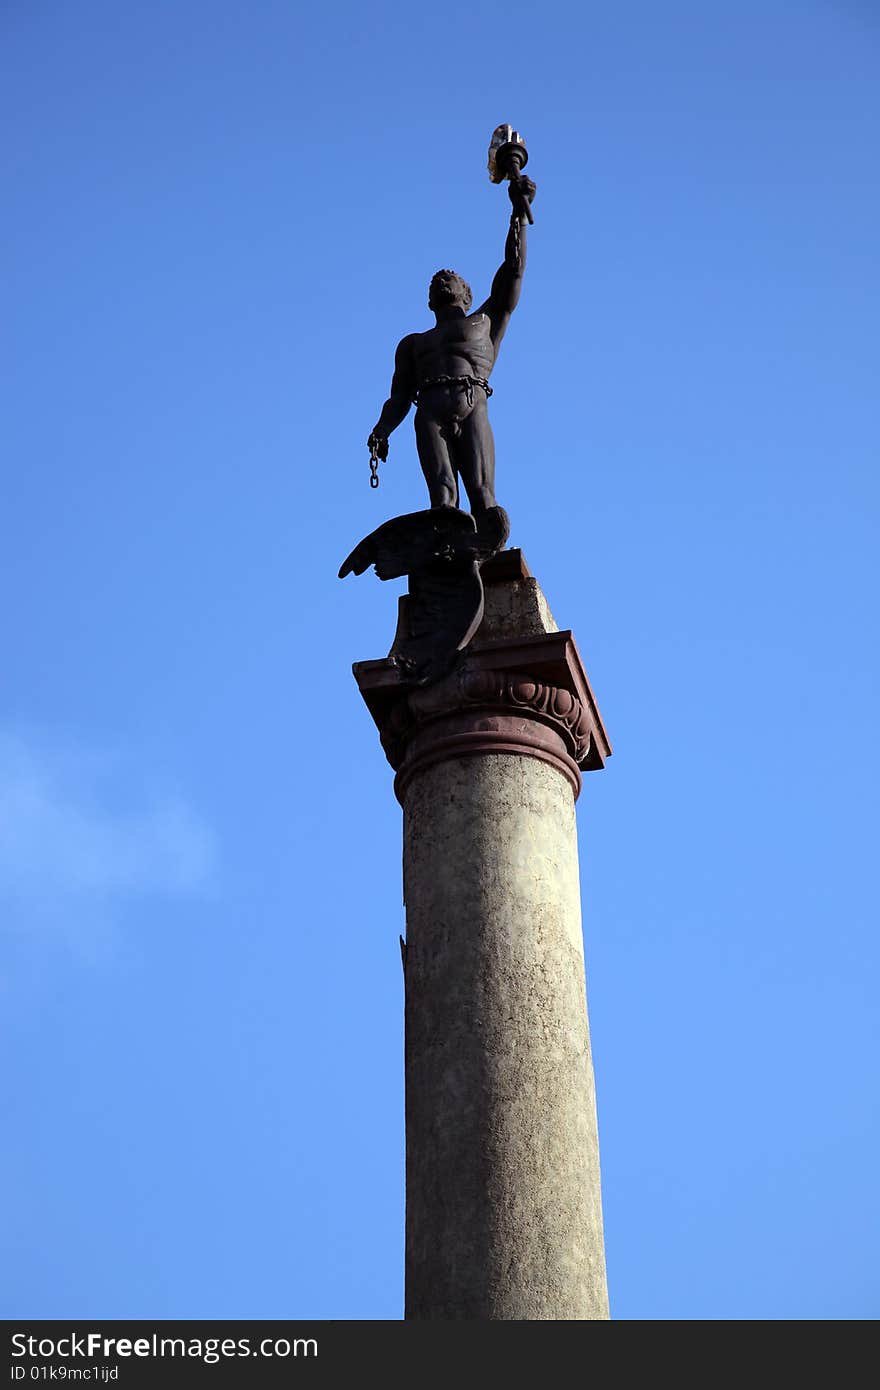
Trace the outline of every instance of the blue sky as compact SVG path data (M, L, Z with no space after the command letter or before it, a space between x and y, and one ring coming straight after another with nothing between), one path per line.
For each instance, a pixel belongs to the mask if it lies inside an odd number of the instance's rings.
M404 5L6 0L2 6L3 388L5 656L0 709L0 831L5 1227L4 1317L399 1318L403 1310L403 1152L400 808L349 664L388 650L398 585L334 577L351 545L384 518L425 505L409 420L395 434L379 492L369 491L365 438L385 397L396 340L428 324L429 275L450 264L484 294L502 251L507 201L484 173L491 129L509 120L527 135L538 193L526 286L493 380L499 499L561 625L574 628L616 752L605 773L587 777L579 808L588 986L597 1079L612 1314L623 1319L864 1319L878 1316L876 786L876 611L880 20L867 0L707 3Z

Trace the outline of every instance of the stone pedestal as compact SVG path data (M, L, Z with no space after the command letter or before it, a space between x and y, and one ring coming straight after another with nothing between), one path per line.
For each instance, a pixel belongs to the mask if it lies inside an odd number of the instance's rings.
M407 687L390 660L361 662L353 670L378 727L404 811L407 1210L406 1215L406 1317L421 1319L597 1319L608 1318L595 1101L586 1004L574 804L584 770L602 767L611 750L571 633L559 631L519 552L508 550L483 566L487 610L474 642L453 675L424 688Z

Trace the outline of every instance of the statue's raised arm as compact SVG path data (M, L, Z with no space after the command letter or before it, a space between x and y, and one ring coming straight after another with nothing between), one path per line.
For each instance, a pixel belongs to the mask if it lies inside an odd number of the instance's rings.
M530 205L535 196L536 186L532 180L521 174L509 183L508 190L513 209L505 245L504 259L493 280L489 296L477 312L486 314L490 321L491 340L497 349L519 300L526 261L527 240L526 225L531 220Z

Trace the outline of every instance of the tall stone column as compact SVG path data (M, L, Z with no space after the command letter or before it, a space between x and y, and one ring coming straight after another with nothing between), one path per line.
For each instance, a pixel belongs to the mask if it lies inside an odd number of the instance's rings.
M354 673L396 774L395 790L404 810L406 1065L406 1317L417 1319L602 1319L608 1317L595 1097L586 1006L575 815L582 770L602 767L611 750L571 633L559 631L519 552L508 550L483 566L487 609L477 637L453 675L424 688L405 687L391 660L357 663Z

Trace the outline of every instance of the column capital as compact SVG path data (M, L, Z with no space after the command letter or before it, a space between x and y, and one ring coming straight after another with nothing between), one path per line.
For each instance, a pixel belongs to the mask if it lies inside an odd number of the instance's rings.
M577 797L583 771L602 768L612 749L571 631L546 631L479 641L480 635L451 675L426 686L414 686L403 677L392 658L355 663L353 670L361 693L376 724L386 756L396 772L395 791L402 803L408 781L422 768L442 760L488 753L518 754L543 759L565 775Z

